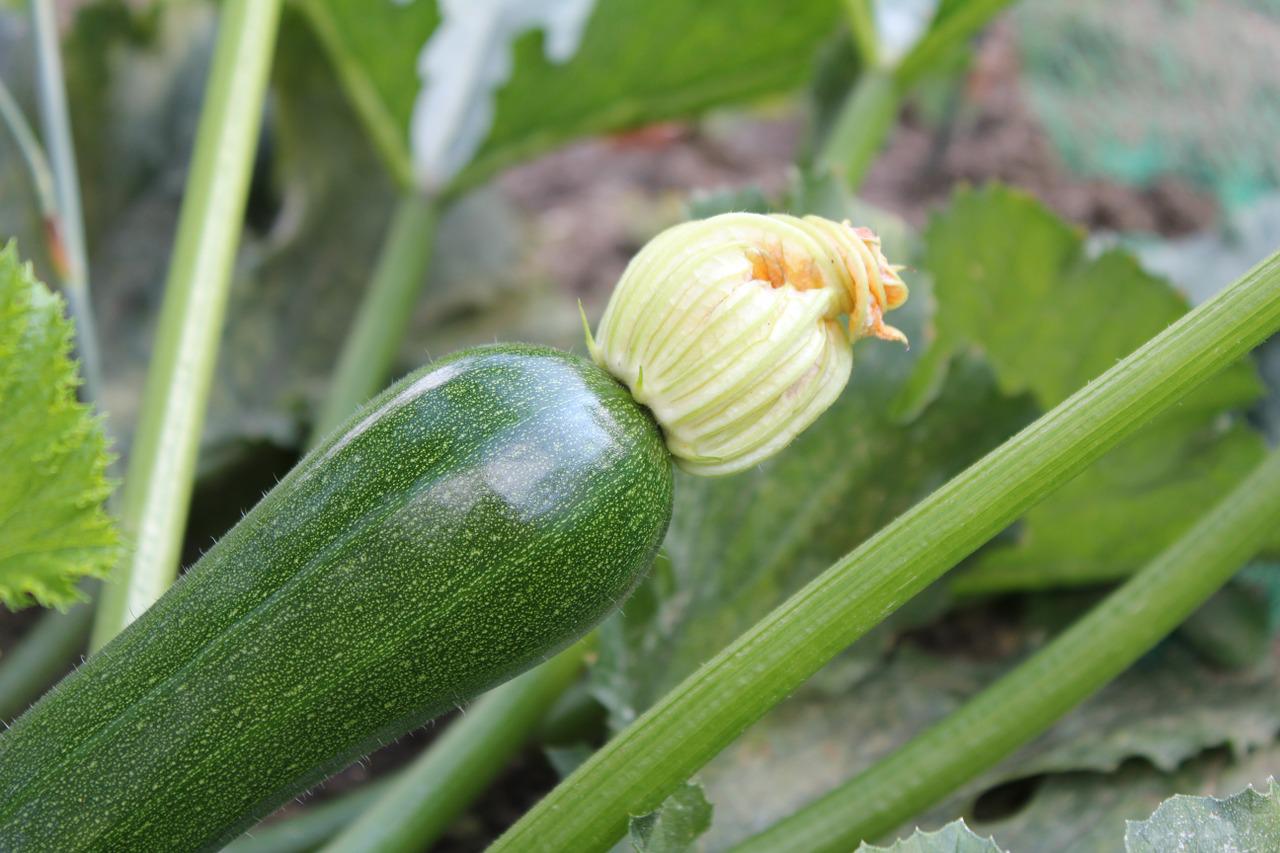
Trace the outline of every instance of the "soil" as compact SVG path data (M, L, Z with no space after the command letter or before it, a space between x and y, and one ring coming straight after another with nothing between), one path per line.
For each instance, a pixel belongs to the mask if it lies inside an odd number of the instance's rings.
M631 255L657 227L680 218L685 198L697 191L756 184L769 193L781 190L802 138L802 121L795 109L781 115L716 117L696 125L666 125L608 139L581 142L508 172L499 182L507 194L537 224L542 247L537 256L551 278L583 296L606 295ZM907 103L887 147L866 176L861 195L920 227L958 184L1002 181L1023 188L1067 219L1090 230L1145 232L1176 237L1209 227L1218 216L1217 201L1187 184L1168 178L1143 189L1081 178L1067 171L1031 111L1018 80L1019 62L1011 28L1003 21L992 27L979 45L958 106L943 127L929 122L915 104Z
M689 125L663 125L609 139L578 143L511 171L499 179L502 190L533 221L540 243L536 258L550 278L589 300L603 298L631 255L657 227L678 219L689 192L754 183L773 193L782 188L801 139L802 125L794 110L782 115L724 116ZM998 24L985 36L965 85L962 104L946 127L932 126L913 105L906 106L888 147L866 177L863 195L919 226L959 182L1007 181L1028 191L1067 218L1091 230L1147 231L1172 237L1211 225L1218 213L1215 202L1185 185L1169 180L1144 189L1079 179L1065 170L1033 116L1018 86L1018 60L1009 29ZM525 751L434 849L451 853L481 850L557 780L539 749ZM294 814L406 763L443 728L443 721L401 739L333 777L305 799L282 808L276 817ZM920 639L926 644L965 645L990 624L961 614ZM0 648L7 649L38 615L30 609L16 614L0 611ZM220 513L217 524L205 524L188 538L187 556L193 558L219 531L239 517L239 510ZM289 458L276 452L264 470L273 478ZM246 510L262 492L256 484L241 491ZM1003 646L988 649L978 644L986 655L1008 653Z

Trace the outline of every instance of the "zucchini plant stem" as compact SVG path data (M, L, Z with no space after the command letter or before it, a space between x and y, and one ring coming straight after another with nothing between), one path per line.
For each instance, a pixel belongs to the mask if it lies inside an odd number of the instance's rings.
M845 15L858 56L863 68L868 69L875 67L880 62L878 35L875 20L874 0L844 0Z
M101 400L101 368L100 353L90 297L87 254L78 175L66 94L54 0L30 0L29 6L33 24L38 98L45 145L49 153L54 195L56 200L56 215L48 222L55 260L75 326L75 344L88 400Z
M1000 12L1011 4L1014 0L968 0L964 3L957 4L946 17L931 26L924 36L916 43L897 65L894 72L899 84L905 88L913 85L923 76L938 66L940 62L962 42L974 36Z
M857 191L868 170L893 130L902 101L902 91L890 71L869 67L861 73L842 106L834 124L820 150L816 165L821 169L829 169L839 174L850 191Z
M851 192L856 192L893 129L904 98L912 87L963 41L973 36L1013 0L974 0L964 4L935 25L896 63L882 60L877 44L872 10L864 0L846 0L846 17L863 66L855 85L846 98L816 158L819 169L829 169L840 175Z
M672 791L837 654L1044 498L1190 391L1280 329L1280 255L1276 253L937 490L837 562L697 670L571 774L494 844L493 853L539 850L605 851L625 833L629 815L651 812Z
M216 363L232 269L240 234L253 158L260 131L264 99L280 12L280 0L227 0L221 5L219 29L143 399L123 488L121 527L131 549L103 588L90 645L96 651L158 599L176 576L208 395Z
M846 851L890 831L1049 728L1059 718L1134 663L1216 592L1262 547L1280 514L1280 450L1271 452L1261 466L1169 548L1056 639L949 716L838 788L735 848L735 853Z
M412 853L429 848L508 763L512 755L524 745L557 698L574 682L581 670L585 653L594 645L594 634L538 667L484 695L453 722L435 742L399 776L390 788L355 822L323 848L324 853Z
M429 268L441 206L437 198L410 189L402 198L395 212L369 288L339 357L330 388L314 424L309 445L315 445L383 387L393 366L395 355L407 332L413 307Z

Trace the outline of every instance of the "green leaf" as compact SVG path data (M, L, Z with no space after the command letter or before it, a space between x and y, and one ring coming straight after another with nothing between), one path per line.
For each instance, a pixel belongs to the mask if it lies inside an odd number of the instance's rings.
M488 96L461 105L458 115L478 125L464 129L464 120L435 115L422 120L451 122L449 139L476 135L482 141L466 168L454 163L443 173L459 167L452 188L476 184L507 165L543 152L573 138L691 115L712 106L794 88L807 79L816 46L839 27L839 4L831 0L801 4L741 3L734 0L596 0L574 51L559 51L551 38L533 25L518 31L489 29L497 37L484 43L479 57L459 53L463 68L493 69L491 53L511 54L510 75L493 96L492 116L483 114ZM348 91L397 179L408 186L417 175L410 141L414 107L422 87L418 63L436 37L444 37L440 8L432 1L370 4L361 0L304 0L304 7L331 54ZM476 20L500 7L489 2L458 9Z
M1251 786L1226 799L1177 795L1162 803L1147 821L1128 821L1125 835L1127 853L1164 853L1174 851L1236 851L1240 853L1263 853L1280 849L1280 788L1273 779L1268 779L1265 793L1254 790Z
M700 785L693 783L686 783L669 795L657 811L630 819L630 846L637 853L684 853L693 849L697 839L711 824L713 808L706 798Z
M1269 697L1280 691L1280 662L1273 655L1252 671L1224 672L1204 663L1179 643L1168 643L1142 659L1132 668L982 780L986 787L1018 777L1068 770L1115 771L1131 758L1139 758L1168 773L1207 748L1225 748L1239 757L1271 744L1280 728L1280 709Z
M902 839L884 847L871 845L864 842L858 849L858 853L941 853L1003 853L1000 847L996 845L993 839L980 837L972 832L961 819L953 822L934 832L928 832L918 829L908 838Z
M78 578L105 576L118 555L117 531L102 506L112 488L105 475L110 459L102 426L89 405L76 401L78 377L71 357L72 325L64 318L62 302L35 279L31 266L20 263L14 242L0 251L0 413L0 542L0 602L14 610L34 603L62 608L82 597L76 588Z
M1166 799L1178 793L1223 796L1268 779L1280 760L1280 746L1272 745L1238 759L1215 752L1209 752L1169 774L1134 761L1113 774L1073 773L1046 777L1023 793L1030 797L1013 808L1011 813L981 822L973 821L981 832L992 834L998 843L1010 850L1061 853L1084 851L1091 853L1126 853L1126 822L1144 820ZM1194 853L1215 853L1232 848L1211 845L1197 846L1162 846L1156 850ZM1274 843L1260 848L1240 848L1270 851L1277 849Z
M1115 250L1090 259L1080 234L1025 194L997 186L957 193L949 207L931 221L925 240L925 266L935 277L936 337L915 383L917 403L942 383L948 364L958 352L983 352L1005 394L1028 393L1046 411L1170 324L1187 310L1184 300L1163 281L1144 272L1131 257ZM1224 372L1027 514L1015 539L984 550L971 570L954 580L956 592L976 593L1006 589L1096 583L1126 576L1164 548L1259 461L1264 450L1261 437L1232 413L1257 401L1262 389L1250 362L1242 362Z

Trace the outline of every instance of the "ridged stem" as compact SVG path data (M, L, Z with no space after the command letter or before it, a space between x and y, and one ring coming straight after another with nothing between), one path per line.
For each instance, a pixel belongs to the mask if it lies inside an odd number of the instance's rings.
M1135 662L1220 589L1265 542L1280 514L1280 451L1273 451L1260 467L1170 547L1055 640L949 716L832 792L735 848L736 853L788 852L827 853L846 851L897 827L1049 728L1058 719Z
M369 810L323 848L326 853L416 853L431 846L509 762L536 729L553 703L573 682L581 670L584 654L595 643L593 635L533 670L487 693L451 724L434 744L407 768Z
M120 526L132 548L103 590L91 641L92 649L98 649L162 595L176 575L208 395L216 363L231 274L240 234L253 158L260 131L264 98L280 11L280 0L227 0L221 5L219 30L182 209L140 416L124 483Z
M1229 365L1280 328L1280 257L1278 253L1183 318L895 520L799 591L681 683L553 790L496 843L491 851L571 850L584 852L607 849L624 834L629 816L653 811L665 797L832 658L1037 503L1209 377Z
M410 190L402 198L395 213L368 291L360 306L353 326L341 351L329 390L313 427L310 444L315 445L383 387L393 366L395 356L407 332L414 304L421 290L431 259L440 209L439 201Z

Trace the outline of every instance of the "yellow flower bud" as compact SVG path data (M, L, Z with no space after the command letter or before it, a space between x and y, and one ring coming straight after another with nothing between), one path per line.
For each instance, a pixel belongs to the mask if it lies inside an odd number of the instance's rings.
M883 314L905 303L908 290L881 252L879 239L869 230L814 217L729 213L672 227L654 238L631 261L614 291L594 339L588 331L588 346L594 361L629 387L636 400L651 409L679 466L692 473L713 476L744 470L781 450L836 400L852 372L852 341L864 336L907 342L901 332L884 323Z

